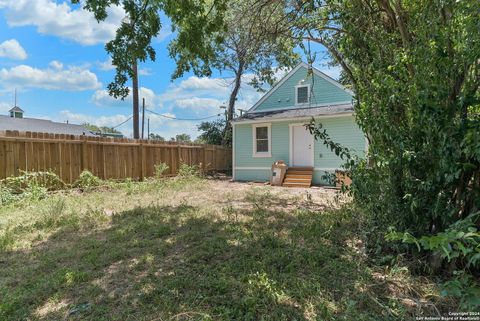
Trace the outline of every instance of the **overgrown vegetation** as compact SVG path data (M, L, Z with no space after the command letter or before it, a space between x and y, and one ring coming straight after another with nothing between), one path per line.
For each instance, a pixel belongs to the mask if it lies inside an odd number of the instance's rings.
M166 163L161 163L154 166L155 175L155 178L158 179L163 178L166 171L168 171L169 167Z
M349 167L353 182L350 190L358 206L369 218L367 245L371 252L406 254L413 260L423 262L423 272L440 273L447 282L443 294L463 297L462 309L479 309L480 237L479 230L480 188L480 60L480 37L478 31L480 16L480 1L365 1L355 0L321 3L305 1L306 6L285 8L295 22L292 26L297 37L325 45L336 62L342 66L345 75L355 92L355 110L358 123L367 136L369 143L368 158ZM391 241L402 240L413 247L383 242L390 229L398 232L389 233Z
M9 177L1 181L0 182L0 206L6 205L25 200L29 200L33 201L45 198L49 191L59 190L65 188L66 186L58 176L52 172L32 172L22 171L20 176L13 177Z
M79 176L79 178L74 182L73 186L76 187L88 189L94 187L98 186L102 184L102 180L94 175L90 171L86 170L84 170Z
M75 190L53 193L41 200L0 208L0 320L34 319L39 320L148 320L152 319L221 320L404 320L414 316L431 315L449 310L453 302L441 298L433 280L414 277L400 264L370 265L361 240L364 219L360 213L336 202L334 193L311 193L192 178L185 175L177 178L137 182L133 181L114 183L82 193ZM185 172L193 173L184 165Z

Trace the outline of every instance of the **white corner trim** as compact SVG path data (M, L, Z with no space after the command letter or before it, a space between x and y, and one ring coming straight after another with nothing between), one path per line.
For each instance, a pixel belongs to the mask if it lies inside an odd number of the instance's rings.
M253 124L252 127L252 140L253 138L252 144L253 148L252 153L252 157L255 158L271 158L272 156L272 144L271 127L271 123L259 123L257 124ZM257 152L257 147L256 128L258 128L259 127L267 127L268 137L268 152Z

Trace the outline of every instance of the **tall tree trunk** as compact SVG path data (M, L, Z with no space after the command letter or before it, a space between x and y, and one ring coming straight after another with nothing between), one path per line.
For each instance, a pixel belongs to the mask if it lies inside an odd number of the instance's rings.
M243 64L240 64L238 69L235 74L234 86L229 98L229 102L227 112L227 121L226 125L222 145L230 145L232 137L231 132L231 123L229 123L233 120L235 109L235 104L237 96L241 86L241 78L243 74Z
M135 61L132 68L133 68L132 86L133 94L133 137L134 139L138 139L140 138L139 131L139 102L138 81L138 71L137 62L135 59Z

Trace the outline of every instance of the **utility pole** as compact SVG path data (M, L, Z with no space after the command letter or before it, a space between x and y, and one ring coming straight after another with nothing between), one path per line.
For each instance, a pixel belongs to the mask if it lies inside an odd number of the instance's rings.
M142 101L142 128L141 137L143 141L144 138L144 133L145 117L145 98L143 98Z
M147 138L149 141L150 137L150 118L148 118L147 121Z
M133 95L133 138L135 139L139 139L139 103L138 82L138 70L136 57L132 67L133 71L132 83Z

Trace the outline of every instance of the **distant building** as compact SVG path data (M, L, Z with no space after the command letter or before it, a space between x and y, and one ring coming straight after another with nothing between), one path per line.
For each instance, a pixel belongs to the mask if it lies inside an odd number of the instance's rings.
M0 131L4 131L8 130L24 132L28 131L55 134L63 134L81 136L97 136L85 127L81 125L55 122L48 120L32 118L24 118L24 112L20 107L16 106L9 110L9 116L4 115L0 115Z
M10 116L10 117L15 118L23 118L24 111L21 108L17 106L16 106L9 110Z

